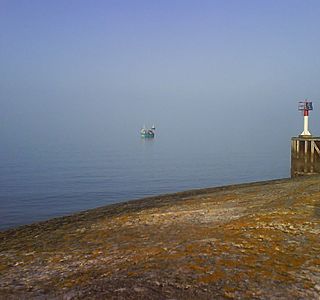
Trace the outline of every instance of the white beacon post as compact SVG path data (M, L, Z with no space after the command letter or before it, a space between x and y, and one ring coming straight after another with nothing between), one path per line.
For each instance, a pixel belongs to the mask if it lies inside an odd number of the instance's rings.
M313 110L313 107L312 102L306 100L304 101L299 102L299 106L298 109L299 111L303 111L304 121L304 129L300 136L311 137L311 133L309 132L308 125L309 111Z

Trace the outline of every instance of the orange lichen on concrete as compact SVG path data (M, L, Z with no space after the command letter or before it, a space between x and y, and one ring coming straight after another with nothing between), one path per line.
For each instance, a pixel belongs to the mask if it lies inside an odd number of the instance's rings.
M76 298L141 299L192 298L205 299L217 297L229 299L256 298L318 298L320 290L320 262L318 253L320 249L320 177L311 177L300 179L274 181L178 193L103 207L71 216L0 232L0 298L42 297L49 298L66 297L70 299Z

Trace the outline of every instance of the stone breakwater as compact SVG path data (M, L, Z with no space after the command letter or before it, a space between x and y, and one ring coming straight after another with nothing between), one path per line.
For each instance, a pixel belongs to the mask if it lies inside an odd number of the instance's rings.
M7 299L224 299L320 299L320 180L319 176L313 177L281 180L185 192L116 204L64 217L0 232L0 299Z

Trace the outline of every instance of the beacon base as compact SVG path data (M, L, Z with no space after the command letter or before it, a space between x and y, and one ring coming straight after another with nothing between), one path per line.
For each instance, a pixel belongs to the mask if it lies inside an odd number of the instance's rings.
M295 177L305 175L311 175L320 174L320 137L304 136L297 137L293 137L291 140L291 177Z

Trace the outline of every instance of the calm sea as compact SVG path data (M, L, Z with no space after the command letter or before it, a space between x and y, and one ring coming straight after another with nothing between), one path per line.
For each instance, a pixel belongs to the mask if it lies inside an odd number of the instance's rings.
M110 135L107 137L76 142L65 141L27 144L3 147L0 151L0 230L68 214L113 203L155 195L185 190L287 177L289 176L289 139L277 144L267 140L264 144L262 139L254 142L250 138L224 137L216 138L209 133L200 135L184 133L173 135L169 133L158 132L154 140L142 140L137 129L127 136Z

